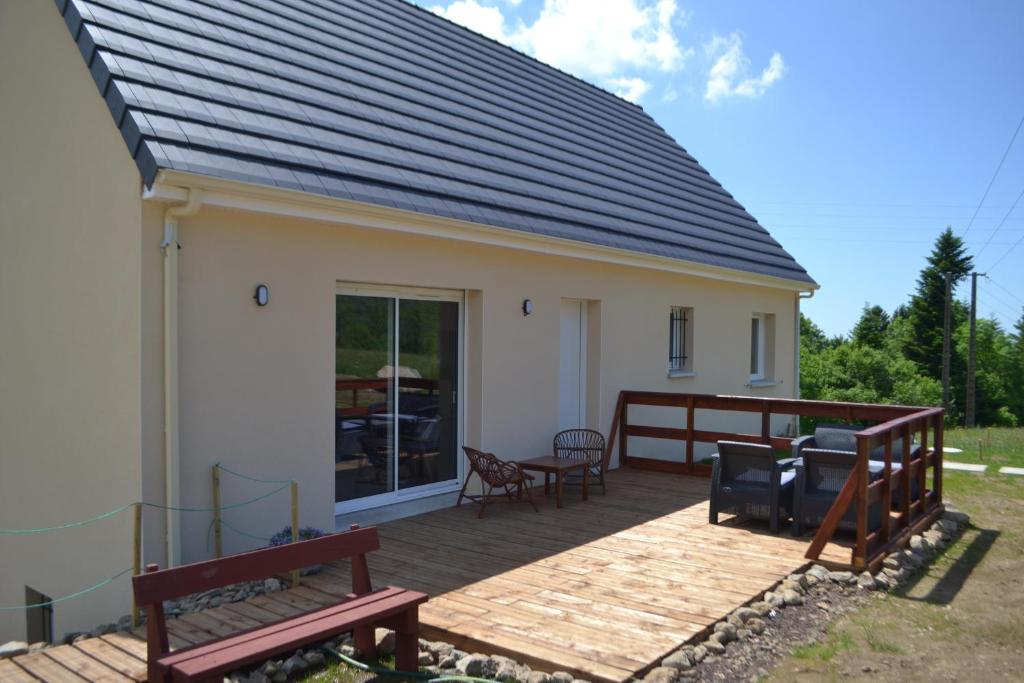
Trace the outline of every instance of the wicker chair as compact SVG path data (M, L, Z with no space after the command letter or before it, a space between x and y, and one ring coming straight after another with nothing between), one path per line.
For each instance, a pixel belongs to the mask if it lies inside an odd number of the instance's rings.
M510 501L521 500L524 495L535 511L540 512L531 497L530 484L535 477L523 471L519 463L501 461L494 454L463 446L463 449L470 462L470 472L467 476L459 496L456 507L460 507L464 498L481 504L478 518L482 518L486 506L493 500L505 498ZM466 492L472 473L476 473L482 482L481 495L471 495ZM496 495L494 489L501 489Z
M606 446L606 441L600 432L588 429L567 429L555 435L553 445L553 453L556 458L587 459L590 463L589 477L597 477L602 489L602 493L606 495L606 489L604 473L604 454ZM572 484L582 484L583 473L572 472L565 475L565 483Z
M795 475L791 468L791 459L776 460L772 446L728 441L718 441L718 454L712 456L713 461L709 519L710 523L717 524L719 513L731 511L743 518L768 519L772 533L778 533L781 520L788 518L793 504L793 482Z
M855 434L865 428L861 426L840 424L822 424L817 426L813 435L799 437L792 442L792 457L798 460L807 449L813 449L839 452L856 453L857 449ZM878 446L869 453L869 469L871 480L881 478L884 469L885 451L884 446ZM903 443L901 437L892 441L892 469L894 474L902 469L903 451ZM892 503L894 507L901 503L901 487L894 487L892 491ZM911 501L916 500L919 493L919 486L916 478L911 480ZM920 449L920 444L911 444L911 460L917 459Z
M801 459L795 464L796 477L794 493L792 535L801 536L805 527L817 527L823 522L856 464L856 454L844 451L804 448ZM869 489L868 514L868 534L881 525L881 501L878 489ZM851 504L838 525L839 530L856 530L856 506Z

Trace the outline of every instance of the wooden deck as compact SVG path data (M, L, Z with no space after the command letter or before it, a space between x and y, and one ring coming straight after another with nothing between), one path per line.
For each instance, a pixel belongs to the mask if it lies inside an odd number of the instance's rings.
M427 592L432 598L421 609L422 637L449 641L468 651L507 655L544 671L564 670L593 681L624 681L650 667L683 642L704 632L731 610L750 601L805 564L806 539L791 539L787 528L777 537L758 525L708 524L708 479L626 469L608 473L608 496L592 492L589 502L581 502L577 489L567 489L566 508L555 510L553 496L539 500L540 514L525 504L490 506L483 521L476 518L476 508L447 509L381 525L382 550L369 556L374 585L392 584ZM142 681L145 676L145 645L139 633L104 636L0 662L0 681ZM254 626L333 602L350 589L348 567L339 563L305 579L302 587L168 621L173 646L179 647ZM821 558L839 565L849 562L849 548L831 544Z

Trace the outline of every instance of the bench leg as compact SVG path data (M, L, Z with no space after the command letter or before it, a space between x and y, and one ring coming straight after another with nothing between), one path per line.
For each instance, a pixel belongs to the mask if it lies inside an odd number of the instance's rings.
M418 607L414 607L401 616L395 628L396 637L395 650L395 666L398 671L418 672Z
M376 664L377 658L375 635L375 629L371 626L356 627L353 631L355 646L363 660L372 664Z

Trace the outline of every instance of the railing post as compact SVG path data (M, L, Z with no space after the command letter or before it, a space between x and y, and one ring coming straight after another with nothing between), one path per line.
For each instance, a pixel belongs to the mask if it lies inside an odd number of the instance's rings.
M924 417L921 421L921 451L919 468L917 474L918 478L920 507L919 505L920 516L924 515L927 507L928 497L926 494L926 483L928 456L928 419Z
M222 540L222 526L221 507L220 484L220 468L219 464L213 464L212 471L213 504L214 526L214 539L215 555L217 559L223 557Z
M628 439L627 435L628 423L627 419L628 417L629 395L627 392L623 392L623 398L619 420L619 425L620 429L619 436L619 443L620 465L624 467L628 465L627 445Z
M133 546L133 576L141 574L142 566L142 555L141 551L142 531L142 506L141 502L134 503ZM133 586L132 596L132 608L131 615L133 628L137 628L140 624L139 613L139 609L135 598Z
M944 444L944 420L945 416L944 411L935 418L935 454L933 460L933 485L937 504L942 503L943 466L944 452L943 448Z
M892 448L892 430L885 432L884 451L884 466L881 498L882 502L881 521L881 526L879 535L880 543L884 543L888 541L890 537L890 518L892 494L891 478L892 474L892 461L893 457Z
M868 470L869 450L867 437L857 436L857 486L855 499L857 524L856 531L856 542L853 554L853 565L859 569L866 567L867 562L868 488L869 468Z
M912 431L910 423L904 424L901 431L902 449L902 464L900 477L901 495L901 527L908 527L911 523L910 517L911 511L911 487L912 465L911 461L912 447L911 441Z
M694 442L693 440L695 428L695 400L693 395L688 395L686 409L687 413L686 432L686 458L687 472L692 475L694 468Z
M766 400L762 402L761 436L763 444L769 444L771 435L771 405L769 401Z
M290 485L291 501L291 534L293 543L299 541L299 514L298 491L298 482L292 481ZM298 586L300 581L300 574L298 569L292 571L291 576L291 583L292 587Z

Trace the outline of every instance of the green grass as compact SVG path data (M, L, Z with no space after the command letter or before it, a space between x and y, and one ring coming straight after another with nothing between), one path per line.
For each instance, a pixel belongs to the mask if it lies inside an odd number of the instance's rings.
M831 661L840 653L850 649L854 646L853 639L847 632L831 633L824 642L810 644L798 646L792 650L792 656L798 660L813 661L827 663Z

